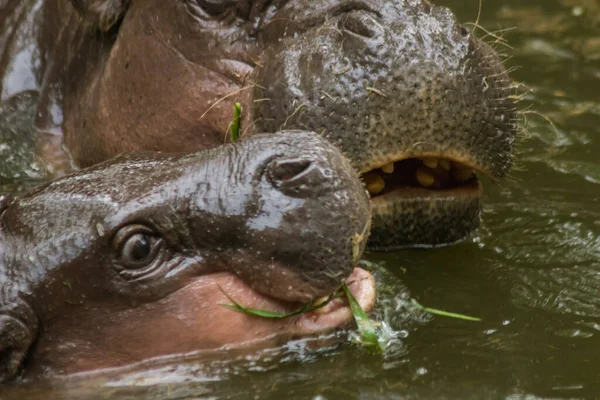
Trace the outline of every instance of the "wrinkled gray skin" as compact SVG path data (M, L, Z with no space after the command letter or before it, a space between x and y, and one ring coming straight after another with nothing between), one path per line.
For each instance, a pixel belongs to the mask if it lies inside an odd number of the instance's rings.
M349 321L349 311L343 317L335 312L277 320L250 317L221 307L219 303L231 303L222 292L226 292L245 306L289 312L298 308L300 304L335 292L350 275L367 242L354 240L355 234L367 233L371 211L367 194L352 168L335 147L313 133L289 132L284 135L259 135L227 146L188 155L153 153L125 155L48 183L19 198L0 196L0 382L15 376L27 356L27 369L47 373L69 373L124 365L158 356L239 345L254 341L277 340L329 330ZM352 283L367 310L374 302L374 288L356 281ZM364 270L359 280L373 281Z
M312 130L329 139L347 155L360 173L406 158L433 156L458 161L496 179L503 177L511 166L516 127L511 82L494 51L458 22L449 10L418 0L68 0L9 0L0 13L2 24L0 45L3 100L25 90L40 92L36 125L43 132L51 132L40 140L40 153L57 170L68 167L60 147L63 143L78 167L91 165L125 151L144 150L175 151L213 147L225 142L235 100L243 103L243 135L293 128ZM480 187L476 184L457 190L426 190L411 187L373 200L374 228L371 238L374 247L387 248L408 245L449 243L465 236L480 224Z

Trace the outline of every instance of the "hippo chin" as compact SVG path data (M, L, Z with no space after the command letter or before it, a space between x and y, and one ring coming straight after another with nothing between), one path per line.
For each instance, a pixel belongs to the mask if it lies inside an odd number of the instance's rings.
M495 51L458 22L448 9L417 0L73 0L17 0L4 2L2 35L13 41L2 49L3 59L12 61L2 66L4 98L23 89L40 91L37 125L41 131L55 133L41 145L48 159L63 143L77 166L90 166L125 151L144 150L177 151L213 147L224 143L235 101L243 103L243 134L298 128L319 133L340 148L363 178L372 196L374 218L371 244L379 248L448 243L464 237L479 225L481 189L474 171L499 179L506 174L512 163L513 143L517 129L511 82Z
M370 215L369 197L351 166L333 145L313 133L288 132L284 135L260 135L212 150L186 155L169 155L161 153L125 155L58 179L17 198L0 196L0 380L12 379L24 364L26 374L65 374L120 366L155 357L211 349L273 345L292 338L331 330L351 320L350 308L338 298L321 310L279 320L264 319L236 312L220 305L232 303L227 296L247 307L283 312L297 311L301 304L333 294L345 281L366 310L373 306L375 295L374 281L370 274L354 266L366 243L355 236L368 230Z

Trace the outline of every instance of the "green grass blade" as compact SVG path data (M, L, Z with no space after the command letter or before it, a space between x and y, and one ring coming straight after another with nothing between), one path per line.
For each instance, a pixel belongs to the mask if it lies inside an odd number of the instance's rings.
M347 298L359 332L361 344L366 347L371 348L378 352L383 352L385 349L379 341L378 338L376 323L370 319L350 291L345 283L342 287L344 293Z
M414 299L411 299L412 303L419 309L428 312L432 314L438 315L451 318L460 319L470 321L474 321L478 322L483 320L481 318L473 317L461 314L454 313L436 309L423 306Z
M273 319L279 319L288 317L296 314L294 313L286 314L282 314L265 310L256 309L250 308L246 308L242 306L234 304L219 304L222 306L229 309L247 314L264 318Z
M236 102L234 106L234 115L233 119L231 123L231 141L234 142L238 140L239 138L239 134L241 122L241 116L242 108L241 103L237 102Z
M319 305L313 306L311 302L302 305L299 309L289 313L279 313L270 311L244 307L227 294L223 289L219 287L221 291L233 304L219 304L219 305L232 310L244 313L248 315L271 319L282 319L313 311L323 307L333 300L341 296L336 295Z

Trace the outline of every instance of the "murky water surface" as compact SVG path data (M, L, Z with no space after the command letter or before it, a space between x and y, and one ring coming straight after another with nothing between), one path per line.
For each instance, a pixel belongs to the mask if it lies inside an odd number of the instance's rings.
M406 250L391 254L371 254L367 257L380 285L376 317L389 323L395 336L385 356L372 355L352 344L332 344L318 351L310 350L310 342L292 342L285 348L266 352L258 356L232 355L228 362L218 360L200 365L191 361L173 365L148 367L149 371L109 376L82 381L57 381L31 388L3 389L0 397L49 399L70 396L94 398L215 398L232 399L263 398L364 399L377 398L404 399L509 399L600 398L600 0L485 0L479 24L508 38L510 47L488 35L500 52L513 56L507 64L520 67L512 76L530 90L520 103L529 138L522 143L518 166L507 183L486 183L484 224L473 237L447 248ZM411 297L426 305L480 317L484 322L469 322L424 314L411 306ZM443 0L465 21L475 21L478 7L477 0ZM18 190L36 175L35 166L13 182L0 182L2 189ZM538 113L553 121L555 129Z

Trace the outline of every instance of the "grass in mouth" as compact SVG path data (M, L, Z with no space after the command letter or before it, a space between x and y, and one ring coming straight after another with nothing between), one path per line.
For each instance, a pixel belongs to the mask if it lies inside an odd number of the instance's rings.
M337 294L336 294L324 302L314 306L313 302L309 302L301 306L299 309L289 313L281 313L258 309L244 307L231 297L221 288L222 293L234 304L225 304L221 303L220 305L226 308L254 316L271 319L280 319L295 316L304 313L311 312L323 307L333 300L342 296Z
M231 127L231 141L234 142L238 140L239 139L239 135L241 122L241 116L242 108L241 103L237 102L236 102L234 106L234 115L230 125Z
M345 283L340 290L326 301L315 306L312 302L306 303L297 310L289 313L281 313L245 307L240 304L230 296L225 293L221 287L221 290L225 295L233 304L225 304L221 303L220 305L226 308L249 315L271 319L281 319L290 317L313 311L323 307L333 300L345 296L347 299L352 313L358 329L361 345L378 353L382 353L385 349L383 341L379 340L379 323L370 319L350 291Z

